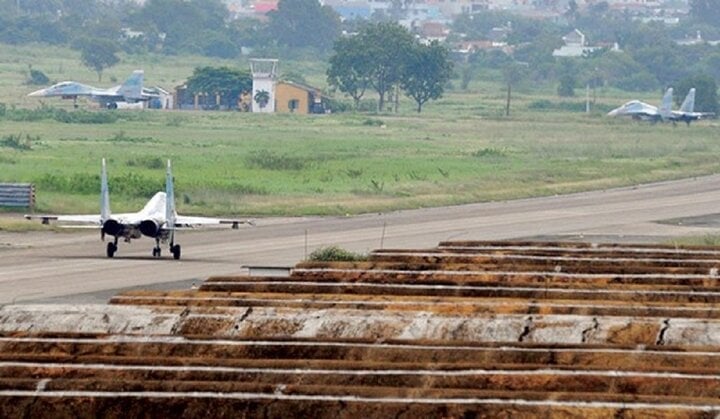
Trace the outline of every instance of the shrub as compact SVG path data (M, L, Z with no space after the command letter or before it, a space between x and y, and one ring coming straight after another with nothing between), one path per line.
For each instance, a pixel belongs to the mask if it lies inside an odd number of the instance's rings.
M143 156L131 159L126 162L126 165L132 167L141 167L149 169L160 169L164 168L164 163L162 159L158 157Z
M67 176L61 176L53 174L45 174L34 180L40 189L49 191L89 195L96 194L100 191L100 176L87 174L75 174ZM111 194L129 197L148 198L158 191L164 190L164 181L152 178L148 178L132 173L110 179L110 189Z
M490 147L490 148L487 147L476 151L472 153L472 156L477 158L492 157L505 157L507 153L503 150Z
M80 174L74 174L71 176L60 176L53 174L45 174L34 181L40 189L57 192L84 194L91 194L98 193L100 189L100 178L98 175Z
M24 151L28 151L32 149L32 142L39 142L39 137L32 137L26 134L25 136L18 134L11 134L5 136L0 139L0 146L17 150Z
M340 100L332 98L323 98L323 101L326 108L331 110L333 113L337 113L348 112L353 110L353 106L351 102L346 100Z
M69 112L63 109L56 109L53 116L56 121L66 123L93 124L104 124L117 122L118 118L117 113L113 112L91 112L83 110Z
M314 261L326 262L339 261L362 261L367 260L367 256L362 254L351 252L340 247L336 246L328 246L319 248L312 252L309 257L309 260Z
M111 137L105 140L112 143L117 142L140 143L155 143L159 141L151 137L131 137L126 135L124 131L121 131L116 133Z
M37 121L49 119L64 123L97 124L113 123L117 121L118 117L117 113L111 112L93 112L82 110L74 111L70 112L63 109L57 109L46 105L42 105L34 109L19 109L13 108L4 111L5 117L10 120L17 121Z
M362 124L366 126L381 126L385 125L383 121L381 119L369 118L365 120L364 120Z
M44 85L49 84L50 80L43 72L39 70L31 69L29 77L25 84L32 85Z
M301 170L306 166L306 162L303 158L284 155L279 155L266 150L265 150L251 152L245 159L246 165L251 168L258 168L268 170Z

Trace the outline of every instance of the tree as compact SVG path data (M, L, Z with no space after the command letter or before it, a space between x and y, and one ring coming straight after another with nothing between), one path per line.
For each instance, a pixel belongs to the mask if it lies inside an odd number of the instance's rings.
M229 32L225 24L229 17L229 11L221 0L147 0L142 7L128 19L133 27L144 32L155 32L165 34L162 44L163 52L171 54L182 52L203 53L203 48L207 46L202 44L202 38L208 39L214 33Z
M578 71L575 62L570 59L563 59L558 63L559 81L559 85L557 91L558 95L562 97L571 97L575 95L574 90L577 80Z
M260 108L264 108L269 103L270 97L269 92L268 92L264 90L259 90L261 91L257 91L253 99L257 102L260 107Z
M194 70L193 74L188 80L187 84L188 90L193 94L206 94L219 95L221 104L225 104L229 108L234 108L237 104L240 95L245 92L251 91L252 87L252 77L248 71L239 70L226 67L199 67Z
M452 74L452 64L449 60L449 51L434 40L429 46L417 44L410 52L404 67L401 84L402 88L408 96L414 99L417 104L417 112L420 113L424 104L428 101L437 99L443 95L444 86L449 80Z
M330 85L351 96L353 100L355 109L358 109L359 103L365 92L369 83L369 76L370 72L369 61L371 57L367 56L365 48L363 46L359 37L350 37L348 38L341 38L336 41L333 48L334 52L329 61L329 67L327 71L327 78Z
M277 9L268 13L269 21L268 30L277 41L278 45L292 48L313 47L323 51L329 50L340 33L340 16L329 6L322 6L318 0L280 0Z
M200 43L203 55L210 57L227 58L229 59L237 57L239 53L239 47L225 33L219 32L211 32L202 38Z
M466 64L461 67L460 72L461 84L460 88L464 91L467 91L470 83L473 79L475 70L471 64Z
M680 105L691 88L696 88L695 111L700 112L711 112L717 114L720 109L717 92L718 87L715 81L712 77L705 75L696 75L682 80L674 87L674 98L676 105Z
M717 0L690 0L690 15L700 22L703 22L716 27L720 26L720 8L718 7Z
M717 80L720 80L720 50L715 50L718 51L706 55L701 61L702 71L713 77Z
M576 0L570 0L568 3L567 8L564 14L566 18L572 22L575 22L579 17L579 8L577 3Z
M520 63L513 61L505 65L502 72L504 81L507 87L505 114L506 116L510 115L511 98L512 86L518 83L524 76L524 67Z
M573 97L575 94L574 90L576 82L576 78L570 74L565 74L559 77L559 85L557 90L558 96L563 97Z
M680 49L675 46L674 43L666 43L662 44L656 42L632 52L633 58L642 65L659 80L662 85L671 85L676 81L689 75L689 71L687 62L681 54Z
M381 22L365 27L358 35L358 44L365 50L364 54L368 59L368 84L374 88L378 95L378 111L384 111L386 95L395 85L401 82L404 65L407 55L416 42L410 32L396 23Z
M104 70L118 63L119 59L116 54L119 50L118 45L112 40L101 38L86 38L78 43L81 53L81 62L87 67L95 71L98 75L98 81L102 81L102 74Z
M610 85L624 90L635 91L648 91L657 89L659 85L657 78L648 72L628 54L624 52L611 51L607 51L599 56L587 60L587 67L591 69L597 69L597 72L602 75L605 82Z

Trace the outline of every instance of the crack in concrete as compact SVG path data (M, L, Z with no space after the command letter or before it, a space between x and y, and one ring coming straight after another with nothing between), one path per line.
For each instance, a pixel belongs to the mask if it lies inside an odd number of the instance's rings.
M170 331L170 335L174 335L178 334L178 331L186 318L187 318L190 313L190 309L189 307L185 307L181 313L179 314L178 319L172 327Z
M592 320L593 324L590 328L584 330L583 329L581 343L586 343L591 333L597 331L599 327L599 323L596 317L595 316Z
M522 343L527 336L531 333L533 324L533 317L531 316L526 319L526 320L524 328L521 334L518 339L518 342Z
M249 307L240 317L236 323L235 322L234 328L236 331L240 329L240 325L247 317L251 315L253 311L253 307Z
M670 326L669 321L670 323L670 319L665 319L663 322L663 326L658 335L658 337L656 341L656 345L660 346L665 344L665 334L669 328Z

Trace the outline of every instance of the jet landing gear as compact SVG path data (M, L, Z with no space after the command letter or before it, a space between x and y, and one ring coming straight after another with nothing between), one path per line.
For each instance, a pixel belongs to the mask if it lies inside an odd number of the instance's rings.
M156 245L153 249L152 253L153 257L158 258L162 257L161 256L160 239L158 238L156 238Z
M113 258L115 253L117 250L117 245L118 239L116 236L114 242L108 242L106 250L106 254L108 258Z
M179 244L175 244L170 246L170 250L175 260L179 260L181 255L181 248Z
M181 246L178 244L171 244L169 249L172 254L175 260L179 260L181 256ZM160 258L161 256L160 239L156 239L156 247L153 248L152 253L153 257Z

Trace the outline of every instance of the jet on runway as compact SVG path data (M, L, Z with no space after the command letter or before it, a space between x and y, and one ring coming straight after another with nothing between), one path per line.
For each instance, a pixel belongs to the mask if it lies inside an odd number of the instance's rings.
M662 122L669 121L674 123L682 121L689 125L692 121L714 115L711 113L706 113L694 112L696 88L690 89L679 110L673 112L672 107L673 88L668 88L662 100L660 108L654 106L638 100L631 101L609 112L607 116L629 116L637 120L648 120L654 122Z
M156 245L153 249L152 255L157 258L161 257L160 243L169 243L169 249L175 260L180 259L181 253L181 246L175 243L175 232L180 229L191 228L196 226L230 224L234 230L241 224L255 225L251 220L226 219L186 216L178 215L175 209L174 188L170 162L168 159L166 177L166 191L156 193L140 211L135 213L112 214L110 210L109 192L105 159L102 159L101 176L100 215L25 215L25 219L41 219L45 225L51 220L81 224L67 227L89 228L100 228L102 241L107 233L115 239L108 243L106 251L107 257L112 258L116 252L119 238L123 237L126 242L145 236L155 239Z
M129 78L121 85L105 89L98 88L73 81L65 81L54 85L47 88L38 90L27 95L35 97L60 97L63 99L73 99L77 108L77 97L87 97L99 103L104 107L108 109L117 109L118 102L135 103L149 100L159 96L143 88L144 70L135 70Z

